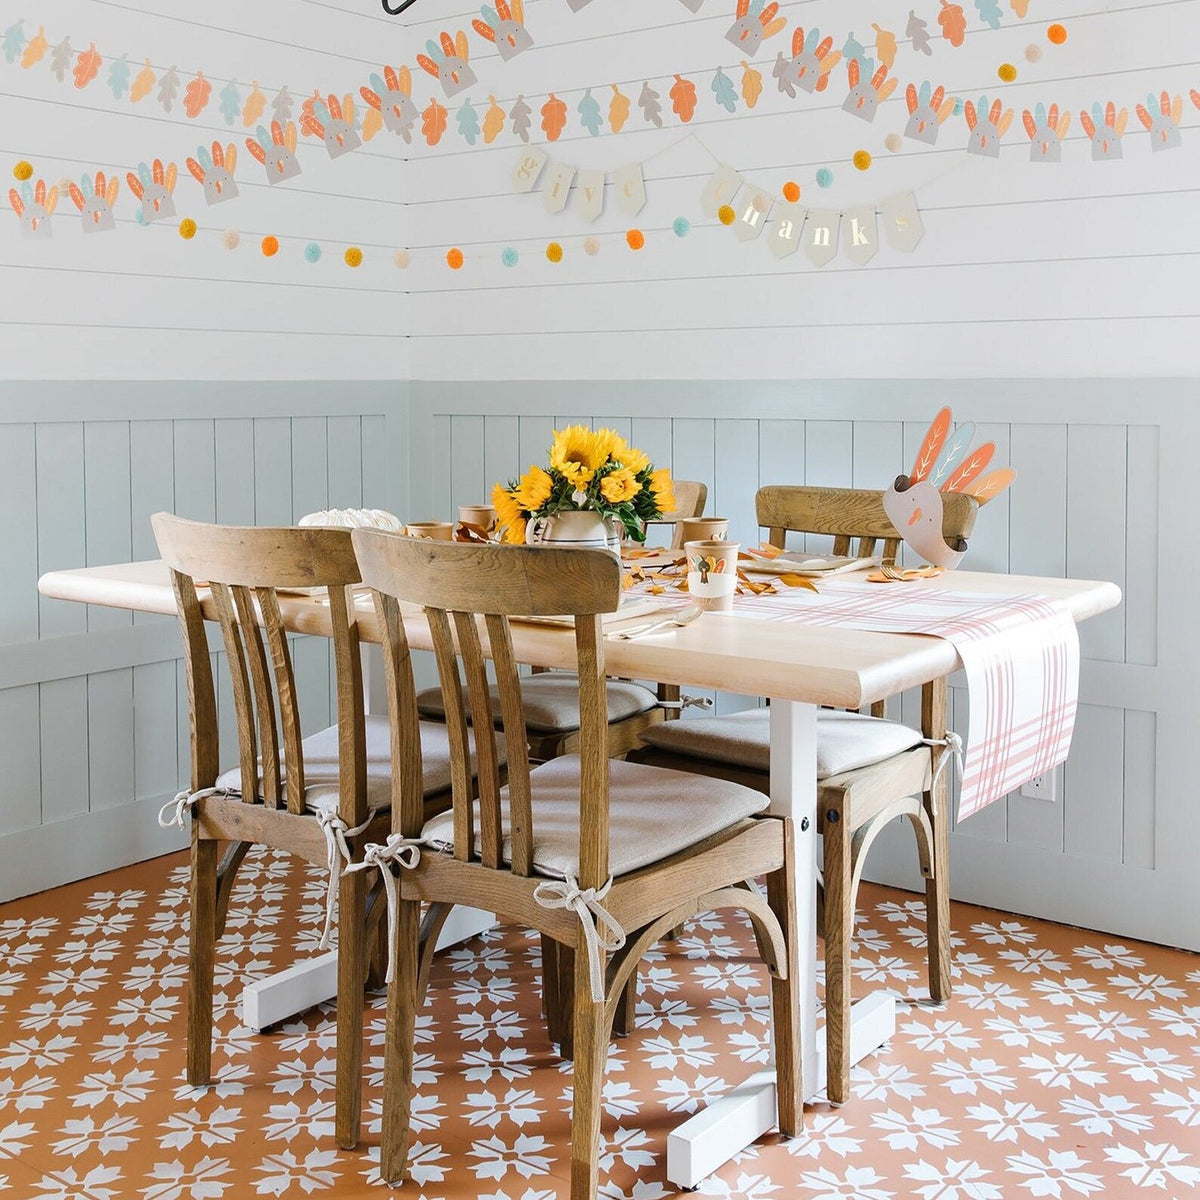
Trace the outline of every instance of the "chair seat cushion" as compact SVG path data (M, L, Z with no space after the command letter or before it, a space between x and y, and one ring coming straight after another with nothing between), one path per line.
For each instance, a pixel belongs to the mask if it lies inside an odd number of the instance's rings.
M760 708L729 715L674 721L651 727L642 733L642 741L656 749L684 757L716 762L768 773L770 761L770 708ZM821 780L883 761L919 745L923 735L905 725L852 712L820 710L817 723L817 775Z
M610 759L610 874L618 877L667 858L763 810L770 803L763 794L740 785L687 773ZM579 875L580 757L568 754L534 769L530 774L534 840L534 865L538 874L556 878ZM454 814L448 811L426 822L423 837L438 848L453 849ZM505 836L503 854L506 862L512 862L506 787L502 792L502 819Z
M526 677L521 680L521 691L526 724L528 732L542 734L565 734L577 731L580 727L578 676L564 672L547 672ZM610 680L607 684L608 723L616 723L653 710L658 702L655 693L637 684ZM421 692L418 697L418 710L422 716L439 720L444 719L444 702L440 687ZM494 686L491 690L493 711L498 714L500 702L498 689Z
M338 727L334 725L305 739L301 744L305 766L306 806L313 813L336 810L339 794ZM388 717L381 715L367 715L365 719L367 766L367 801L370 808L382 811L390 808L392 776ZM449 739L446 726L435 722L420 722L425 797L429 797L449 789L451 782ZM240 793L242 776L240 767L224 773L217 781L216 788ZM502 765L506 759L502 737L497 737L497 743Z

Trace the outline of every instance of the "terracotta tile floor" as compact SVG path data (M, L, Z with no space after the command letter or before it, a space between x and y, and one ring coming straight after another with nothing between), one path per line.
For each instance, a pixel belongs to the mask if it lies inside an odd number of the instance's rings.
M217 1200L256 1196L377 1196L381 1034L380 996L371 998L364 1145L342 1154L332 1148L333 1026L329 1007L260 1038L239 1026L235 1007L241 985L313 951L319 933L322 881L264 853L247 860L218 967L217 1087L200 1093L183 1086L187 870L181 858L162 859L0 908L0 1195L41 1200ZM767 1138L702 1185L700 1193L735 1200L1002 1200L1027 1197L1200 1196L1200 958L1182 953L957 905L957 992L949 1009L905 1008L895 1043L855 1072L855 1099L840 1111L820 1102L808 1111L805 1136L788 1144ZM517 930L504 930L440 958L422 1025L412 1182L397 1194L426 1199L547 1200L567 1195L570 1076L550 1051L539 1017L536 943ZM602 1196L650 1200L674 1194L663 1175L666 1133L711 1095L760 1066L767 1054L769 1009L764 979L741 921L700 920L646 967L639 1030L613 1047L606 1093ZM858 986L922 991L923 907L907 894L869 889L860 916Z

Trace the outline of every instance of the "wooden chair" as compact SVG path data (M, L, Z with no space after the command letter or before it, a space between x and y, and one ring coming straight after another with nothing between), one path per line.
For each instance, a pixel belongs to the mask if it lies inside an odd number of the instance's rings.
M578 751L580 743L580 713L577 677L567 672L535 670L522 680L522 700L533 759L542 762ZM606 691L610 757L621 757L640 744L641 734L650 726L679 716L681 693L677 685L659 685L653 690L630 680L610 680ZM702 515L707 497L707 486L700 482L674 481L676 508L657 523L673 527L673 546L679 546L679 519ZM418 694L418 712L427 720L444 721L444 700L440 688L429 688ZM498 712L498 697L493 694L493 711Z
M847 1098L849 1074L850 971L855 900L869 846L888 821L905 816L914 827L926 886L929 984L932 1000L943 1003L951 994L948 857L948 816L944 773L936 771L945 747L947 729L945 680L924 686L921 732L885 720L886 702L873 704L871 717L825 711L818 716L818 828L824 837L824 929L826 974L825 997L829 1100L839 1104ZM880 551L885 562L894 562L901 539L883 511L880 491L778 486L761 489L756 499L759 524L769 529L770 544L784 548L788 532L832 535L835 554L868 557ZM766 708L733 715L675 723L643 734L644 747L629 756L636 762L712 775L769 793L769 712ZM963 494L945 496L944 533L948 537L969 537L978 503Z
M183 637L190 710L191 766L190 791L178 797L177 816L192 809L187 1080L196 1087L210 1083L214 952L223 928L237 871L251 845L266 845L329 869L340 910L338 961L336 1137L343 1148L356 1146L360 1128L366 892L362 875L341 873L342 854L354 855L367 840L385 837L390 826L391 780L390 729L385 716L365 717L357 621L350 588L361 581L348 529L233 528L194 523L161 512L152 518L159 549L171 570ZM316 588L327 591L336 677L337 725L302 740L298 695L277 591ZM209 586L230 669L238 735L238 767L221 775L216 696L198 586ZM420 795L430 814L446 806L450 782L450 756L445 727L421 723L427 769ZM222 841L230 845L220 865L217 856Z
M781 1130L794 1135L802 1119L799 1089L790 828L784 820L760 816L766 806L761 794L722 782L629 764L607 757L604 645L599 614L617 609L622 571L615 557L599 551L509 548L424 542L358 529L353 537L365 580L373 587L385 644L385 674L394 729L394 832L388 846L366 856L386 871L396 863L395 970L388 1000L381 1173L393 1185L404 1176L409 1143L415 1016L422 1003L432 940L418 931L421 901L443 913L456 904L479 904L552 940L568 987L574 1044L572 1200L593 1200L597 1193L601 1092L610 1029L630 975L643 953L681 918L712 908L739 908L749 913L772 978ZM523 708L508 619L509 615L574 614L582 720L579 752L532 769L526 757ZM423 606L434 641L454 756L453 810L427 823L420 800L421 749L410 733L417 702L400 603ZM509 753L509 785L501 789L492 743L496 698ZM479 742L478 809L473 802L466 770L468 711ZM768 877L768 900L738 883L761 872ZM498 692L489 689L485 653L492 659Z

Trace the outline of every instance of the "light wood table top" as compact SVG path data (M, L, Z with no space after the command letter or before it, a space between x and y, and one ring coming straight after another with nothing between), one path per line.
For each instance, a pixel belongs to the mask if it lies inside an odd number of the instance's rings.
M609 674L854 709L955 671L960 665L954 646L941 638L807 626L800 622L766 622L732 614L709 613L688 627L637 641L606 640L606 668ZM167 567L159 560L47 573L38 583L45 597L150 613L175 614L175 605ZM1121 590L1113 583L958 571L911 587L996 595L1043 594L1064 604L1078 623L1119 605ZM515 654L521 661L541 666L571 668L574 664L574 640L567 629L514 622L512 628ZM296 633L329 636L327 604L312 596L279 596L285 624ZM405 611L406 626L414 648L432 648L424 617L416 608ZM379 641L373 606L365 592L359 598L360 634L366 641ZM644 611L626 623L644 623Z

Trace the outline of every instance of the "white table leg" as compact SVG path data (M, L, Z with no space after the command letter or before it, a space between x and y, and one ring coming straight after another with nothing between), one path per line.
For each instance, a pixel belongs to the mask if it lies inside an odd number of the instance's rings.
M816 706L795 702L773 701L771 707L771 813L790 817L794 822L798 945L803 1094L809 1101L825 1088L824 1035L816 1027L817 936L816 931ZM667 1178L678 1187L692 1188L776 1125L775 1075L772 1068L754 1074L668 1135ZM892 995L880 992L861 1000L852 1010L851 1057L854 1063L877 1049L895 1033L895 1004Z
M247 985L242 994L242 1022L246 1027L260 1031L336 997L337 991L337 953L332 951L316 958L299 963L265 979ZM438 951L459 944L496 927L497 922L494 914L471 908L455 907L449 916L438 939ZM374 645L362 645L361 650L366 713L386 713L387 705L381 648Z

